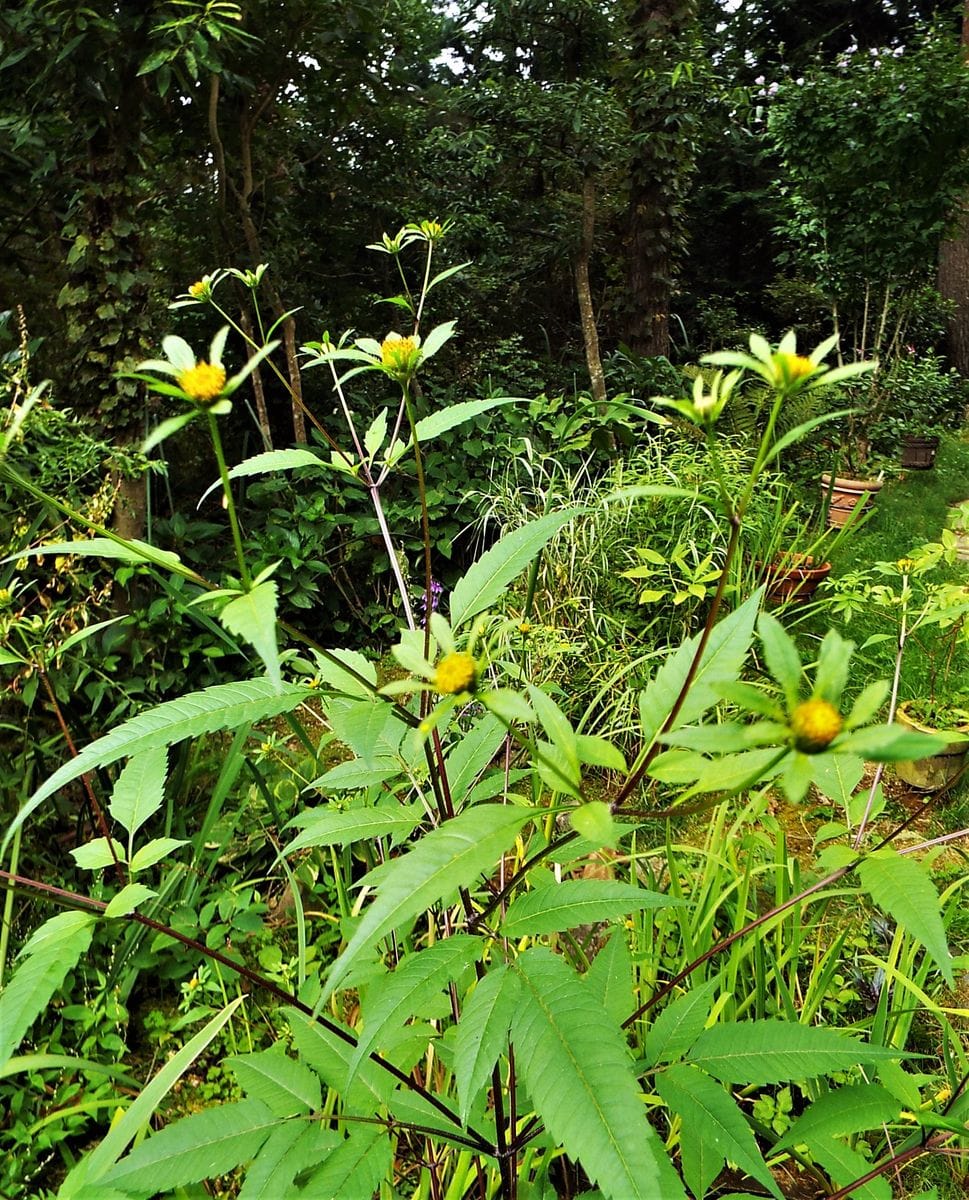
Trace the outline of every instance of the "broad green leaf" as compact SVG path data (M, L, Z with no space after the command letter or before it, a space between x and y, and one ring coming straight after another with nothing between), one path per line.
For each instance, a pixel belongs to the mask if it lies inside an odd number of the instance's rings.
M491 969L477 984L465 1004L455 1031L453 1046L454 1060L453 1068L456 1081L462 1122L467 1122L472 1105L479 1092L490 1080L492 1070L500 1055L507 1050L510 1027L517 1007L521 986L519 976L502 963Z
M534 889L519 896L510 905L501 926L501 935L514 939L571 929L577 926L620 919L633 912L676 905L682 902L672 897L616 881L591 879L587 880L571 880Z
M317 673L321 682L336 691L359 698L371 698L377 685L377 674L375 665L362 654L354 650L338 648L326 651L327 657L317 656ZM372 686L367 688L366 682Z
M843 639L835 629L829 629L822 640L815 669L813 695L828 701L836 707L840 707L841 696L848 679L851 657L855 646L854 642Z
M625 1041L618 1028L611 1024L595 995L562 960L544 948L532 948L519 957L512 968L521 980L522 989L512 1028L517 1064L526 1088L550 1135L580 1162L591 1180L612 1200L685 1200L685 1194L659 1139L646 1117Z
M127 856L126 848L113 838L110 843L105 837L99 837L73 849L70 853L78 867L87 870L100 870L111 866L116 860L125 863ZM112 846L115 851L112 855Z
M42 557L46 555L93 557L109 560L116 560L132 564L149 564L159 566L194 579L196 575L182 566L179 556L173 552L158 549L137 539L115 539L104 537L93 537L89 539L49 543L19 552L12 558L33 557Z
M505 535L476 561L456 584L450 597L450 615L452 627L456 628L494 604L502 595L507 587L536 557L555 533L582 511L578 507L544 515Z
M318 1077L304 1064L274 1050L268 1050L245 1055L231 1056L224 1060L248 1098L260 1100L279 1118L309 1112L317 1112L321 1105L321 1090Z
M597 953L583 979L585 985L593 990L602 1006L616 1026L620 1026L632 1011L635 1005L633 986L632 962L624 930L618 930L611 935L607 942Z
M942 917L939 897L929 875L921 865L909 856L903 856L889 846L871 853L858 865L857 872L861 885L876 904L891 916L902 928L923 945L937 965L950 988L954 987L953 967Z
M302 832L283 850L284 855L308 847L332 845L347 845L359 840L388 835L403 837L410 833L425 816L425 810L418 801L409 805L390 803L372 808L357 808L341 811L325 810L313 815L315 819L306 823Z
M338 764L310 783L305 790L314 789L323 794L335 792L366 789L381 783L401 773L401 763L396 758L388 757L375 757L369 765L358 759L349 760Z
M479 938L459 934L445 939L426 949L408 956L397 969L381 979L379 986L369 991L363 1009L364 1024L350 1068L351 1077L372 1050L381 1045L381 1036L388 1030L393 1032L411 1017L421 1015L424 1007L448 984L481 957L485 945Z
M671 1062L685 1054L703 1031L710 1013L714 998L721 983L716 979L694 988L678 997L663 1009L650 1028L646 1036L643 1053L648 1066Z
M334 701L328 707L328 716L331 728L337 739L352 750L365 766L372 767L385 765L386 759L397 755L406 730L394 715L393 706L385 702L376 702L371 698L363 701Z
M619 749L605 738L581 734L577 734L575 738L579 759L584 764L603 767L609 770L625 772L627 768L625 757Z
M457 321L451 320L435 326L422 341L421 348L421 356L422 360L428 359L437 353L440 349L453 335Z
M320 1162L324 1156L342 1141L342 1135L331 1129L324 1129L296 1120L283 1123L272 1130L249 1169L242 1187L238 1194L238 1200L276 1200L289 1195L292 1182L298 1174Z
M449 753L447 759L447 776L452 800L456 809L463 807L466 796L477 778L490 764L507 736L505 724L491 713L487 713L476 721Z
M228 473L230 480L240 478L305 467L325 468L329 464L317 454L309 450L296 447L287 449L269 451L255 455L232 467ZM217 480L208 487L201 497L200 503L213 491L221 487L221 480Z
M229 632L247 641L258 653L266 669L268 677L278 692L283 688L276 632L277 587L273 580L268 579L254 585L250 590L230 601L218 614L219 621Z
M375 417L364 436L364 447L371 461L382 445L386 436L387 428L387 409L383 408Z
M112 818L120 824L129 835L133 835L162 805L168 766L167 749L163 746L147 750L132 757L120 773L114 786L108 807Z
M701 1033L685 1057L726 1083L765 1084L809 1079L816 1076L904 1055L899 1051L871 1045L837 1031L776 1020L753 1021L719 1024Z
M898 1118L901 1108L901 1102L884 1088L874 1084L858 1084L844 1087L823 1094L811 1104L801 1116L797 1118L776 1144L776 1150L805 1143L821 1142L877 1128Z
M762 643L764 659L768 671L784 692L789 711L798 705L800 696L802 665L796 646L779 621L769 613L761 613L758 622L758 632Z
M869 1174L872 1167L871 1161L835 1139L824 1139L811 1147L813 1157L831 1177L837 1186L845 1186ZM892 1187L884 1177L878 1177L852 1190L851 1194L852 1200L892 1200Z
M733 1163L749 1176L759 1182L778 1200L784 1199L759 1150L753 1132L731 1096L705 1073L690 1065L675 1065L660 1073L656 1079L656 1090L671 1110L680 1116L682 1122L681 1153L685 1180L696 1196L703 1196L726 1162Z
M132 857L130 864L130 868L133 873L149 868L184 845L188 844L186 840L165 837L151 840L139 849Z
M168 1125L142 1142L101 1178L105 1185L138 1192L168 1192L185 1185L211 1179L253 1159L280 1119L260 1100L247 1100L210 1107Z
M856 755L839 753L818 755L811 772L813 781L820 791L831 800L847 807L864 774L864 759Z
M54 654L59 659L75 646L97 634L102 630L122 621L129 620L128 616L122 615L117 617L107 619L78 630L67 638L55 648Z
M392 1150L389 1131L379 1125L351 1125L349 1136L335 1149L329 1153L320 1169L313 1173L298 1194L309 1200L321 1200L326 1197L342 1200L370 1200L385 1179L391 1178Z
M908 761L937 754L949 744L959 739L948 734L944 736L917 732L913 730L904 729L898 725L887 725L869 726L850 733L839 745L840 749L872 760L885 762Z
M58 1200L100 1200L102 1193L100 1181L142 1129L147 1126L167 1093L203 1052L243 1002L245 996L239 996L219 1012L192 1038L174 1054L138 1094L121 1117L113 1122L106 1136L92 1152L73 1168L58 1193Z
M590 842L595 848L608 847L614 848L618 841L619 831L609 805L601 801L592 801L581 805L569 811L569 819L575 831L583 838Z
M129 914L137 908L139 904L158 895L157 891L139 883L130 883L124 887L112 898L104 912L104 916L109 919L121 917Z
M161 704L131 718L83 749L36 790L7 828L0 851L2 855L14 834L41 803L63 787L91 770L146 751L170 745L187 738L260 721L292 710L313 693L313 689L288 685L278 692L267 679L217 685Z
M36 1018L48 1004L57 989L90 945L96 919L94 914L81 911L65 911L49 919L34 932L20 952L20 964L0 993L0 1067L6 1064Z
M699 667L672 728L693 723L719 700L722 686L737 679L750 648L754 624L763 594L761 588L737 609L718 622L711 633ZM644 746L651 744L662 729L687 678L699 641L698 633L683 643L663 664L640 696L641 741Z
M416 427L418 440L421 446L443 433L500 405L527 402L518 397L493 397L488 399L464 401L444 407L417 422ZM398 461L412 447L412 440L408 440L406 444L394 447L392 462Z
M532 811L510 806L480 805L464 811L427 835L409 852L389 861L370 873L362 882L377 886L376 898L364 913L346 948L330 969L324 981L324 998L335 991L359 953L437 902L453 897L461 886L472 886L482 872L491 870L525 823L532 818Z

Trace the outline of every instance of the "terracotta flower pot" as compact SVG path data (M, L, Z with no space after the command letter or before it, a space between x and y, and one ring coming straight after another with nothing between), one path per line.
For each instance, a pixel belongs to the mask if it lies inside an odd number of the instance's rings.
M929 436L907 435L902 438L902 449L901 466L910 469L929 469L933 466L940 441L937 436Z
M969 750L969 727L958 730L965 733L965 738L948 744L937 754L922 759L895 763L895 771L899 778L919 791L934 792L946 787L962 770ZM918 721L907 710L903 704L896 712L896 722L918 732L936 734L944 732Z
M812 598L818 586L827 578L831 570L831 562L818 563L811 555L781 554L765 568L764 575L767 588L766 594L768 599L780 602L788 601L805 602Z
M881 490L883 484L881 480L858 480L842 477L835 477L832 484L832 477L826 474L821 476L821 487L823 495L827 496L830 489L830 503L827 520L829 527L841 528L847 524L854 515L859 515L873 503L876 493Z

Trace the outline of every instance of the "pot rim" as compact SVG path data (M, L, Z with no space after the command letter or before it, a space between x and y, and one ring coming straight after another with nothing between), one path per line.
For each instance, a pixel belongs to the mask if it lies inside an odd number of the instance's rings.
M884 485L884 481L875 479L867 480L860 480L847 477L835 476L833 480L833 488L837 490L862 492L867 491L878 492ZM821 484L826 489L832 487L832 476L825 472L821 477Z

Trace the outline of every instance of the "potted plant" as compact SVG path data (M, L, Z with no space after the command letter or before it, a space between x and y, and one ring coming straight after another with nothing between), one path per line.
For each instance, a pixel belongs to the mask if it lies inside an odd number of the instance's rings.
M939 355L930 352L920 355L908 353L896 359L877 381L879 396L876 405L877 416L872 428L872 441L885 454L901 452L901 466L907 469L928 469L933 466L941 435L948 429L959 425L966 406L966 386L959 373L945 367Z
M969 588L964 583L930 577L941 565L954 563L957 552L951 531L946 531L941 542L925 544L897 563L877 562L869 569L850 572L837 581L834 608L849 619L854 611L880 609L893 619L898 652L889 718L918 731L951 736L947 745L928 758L896 764L897 776L919 791L933 792L948 787L965 770L969 744L969 694L964 689L969 657ZM902 668L904 651L909 642L918 645L917 669L904 679ZM905 690L912 693L902 700Z

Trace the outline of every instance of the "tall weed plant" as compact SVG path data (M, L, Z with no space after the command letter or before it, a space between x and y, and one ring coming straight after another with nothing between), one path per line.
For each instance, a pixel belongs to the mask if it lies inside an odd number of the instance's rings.
M222 361L232 322L218 295L228 277L243 283L257 308L262 272L219 272L194 284L178 303L208 306L226 320L203 357L172 336L138 378L182 407L148 438L151 446L189 425L212 440L231 551L223 576L210 580L172 554L118 534L60 503L82 536L40 551L112 559L182 580L217 632L250 652L253 674L149 707L83 747L27 795L3 838L6 857L56 797L86 795L95 831L71 852L90 885L69 889L5 868L7 894L59 908L26 939L0 993L0 1067L6 1077L121 1070L110 1062L38 1056L31 1036L93 955L128 997L173 945L193 974L163 1062L135 1088L118 1091L110 1125L95 1145L63 1140L41 1190L65 1200L192 1195L201 1183L230 1175L239 1197L535 1197L582 1192L623 1200L711 1196L729 1164L759 1193L783 1197L783 1180L804 1173L834 1195L889 1196L889 1177L911 1159L957 1147L964 1134L969 1066L953 1030L956 969L945 932L962 883L939 897L929 871L932 847L872 824L885 803L878 782L858 791L865 764L931 754L939 739L875 722L888 691L875 681L843 708L853 646L831 630L808 666L759 591L727 596L745 522L764 472L826 417L778 435L784 404L866 370L825 366L832 341L804 357L787 337L776 350L753 336L750 352L709 356L717 372L668 404L695 427L709 457L696 486L636 481L623 502L683 501L719 516L722 548L699 629L668 648L638 690L636 738L623 746L571 713L567 676L553 689L521 648L536 589L510 610L507 594L583 511L582 503L551 507L498 537L442 598L433 578L424 457L434 439L509 401L492 396L416 417L418 381L455 332L450 322L424 330L428 297L460 268L435 269L445 226L422 221L375 245L400 267L402 332L377 339L325 336L305 348L304 367L329 373L346 430L322 433L328 449L271 449L230 468L220 429L250 371L274 355L273 326L234 375ZM248 558L233 482L275 471L335 473L369 499L404 619L389 674L347 647L319 645L277 622L276 563ZM285 877L295 942L247 944L251 876L202 913L205 883L254 824L264 831L274 877ZM773 390L770 415L743 479L731 476L717 421L748 378ZM775 795L800 806L812 787L832 798L841 825L807 863L793 857L767 810ZM872 1009L851 1008L839 970L857 909L878 913L891 944L854 948L883 974ZM423 552L415 563L402 554L384 509L383 488L406 458L414 464ZM166 1121L171 1098L189 1073L215 1058L229 1082L196 1112ZM210 741L219 759L201 820L185 821L186 751ZM363 372L380 379L395 398L363 428L347 385ZM942 1037L930 1060L906 1052L913 1011L930 1013ZM697 845L677 837L677 818L692 815L710 826ZM31 487L8 462L4 480ZM406 268L420 255L416 285Z

